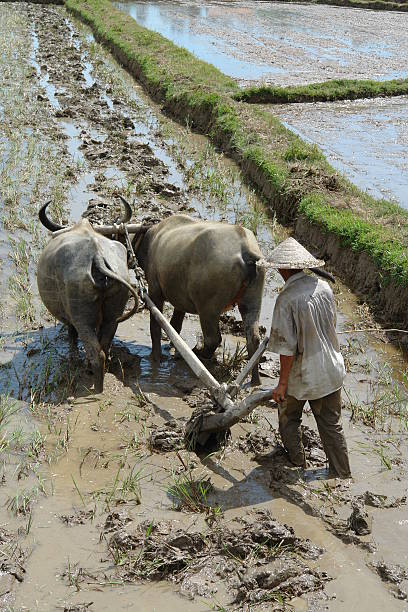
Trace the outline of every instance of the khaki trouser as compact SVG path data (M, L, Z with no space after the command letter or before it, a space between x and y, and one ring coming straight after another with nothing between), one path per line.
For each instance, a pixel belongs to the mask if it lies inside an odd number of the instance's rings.
M347 447L341 421L341 389L322 398L308 401L315 418L322 443L329 465L329 474L334 477L347 478L351 476ZM306 461L301 434L301 424L303 408L307 400L298 400L290 395L279 407L279 428L283 444L292 463L299 466L306 467Z

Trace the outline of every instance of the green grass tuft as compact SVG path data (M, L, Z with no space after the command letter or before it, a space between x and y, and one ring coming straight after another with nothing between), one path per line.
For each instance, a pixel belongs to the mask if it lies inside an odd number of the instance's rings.
M350 100L368 98L408 95L408 79L383 81L340 79L304 85L284 87L270 86L252 86L233 95L235 100L250 103L282 104L289 103L326 102L340 100Z

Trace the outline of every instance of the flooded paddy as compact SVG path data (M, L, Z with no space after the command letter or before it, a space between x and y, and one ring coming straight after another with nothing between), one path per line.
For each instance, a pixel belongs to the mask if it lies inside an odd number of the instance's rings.
M318 6L276 2L212 1L201 2L180 0L176 2L142 0L115 2L117 7L131 15L139 24L157 32L244 84L262 82L285 86L309 83L341 78L381 80L406 77L408 73L405 59L408 54L408 41L406 35L408 27L408 14L383 11L367 11L328 6Z
M244 187L237 169L203 139L165 118L91 36L61 8L0 3L0 73L7 86L0 91L0 109L5 121L0 125L1 280L0 409L0 608L16 611L81 610L271 610L292 606L296 609L352 609L358 599L359 609L404 610L408 584L406 480L408 470L406 365L380 332L372 338L356 333L341 336L347 370L344 419L355 482L330 481L312 417L305 415L309 468L303 472L291 466L279 450L276 410L264 405L232 430L232 439L223 451L202 459L184 448L180 427L202 399L202 391L189 370L163 338L164 358L158 370L151 365L148 315L144 310L118 328L103 394L95 395L83 360L70 360L66 330L51 319L38 302L35 280L36 261L47 237L37 221L37 209L47 198L54 201L53 216L61 221L75 220L93 204L99 219L111 220L119 212L118 192L132 201L135 220L181 212L205 218L239 222L254 230L265 255L282 232L253 192ZM234 357L235 346L244 344L233 314L221 325L225 343L211 367L219 380L229 380L242 366L242 358ZM351 325L374 326L368 311L339 283L335 288L341 332ZM268 327L280 281L271 274L266 285L261 323ZM261 368L263 385L275 385L277 375L276 355L268 354ZM182 335L192 347L200 335L197 316L187 316ZM370 517L349 522L352 502L361 504ZM373 518L372 533L362 534L361 526Z
M173 2L140 0L117 2L116 6L130 15L140 24L161 34L239 81L243 85L261 81L283 86L324 81L337 78L380 79L404 78L408 75L405 59L408 53L408 14L360 10L335 7L261 2ZM270 107L270 111L282 119L287 127L310 142L318 145L335 167L360 188L375 197L393 201L404 207L408 207L407 170L408 131L407 98L399 97L349 102L307 104Z
M408 100L405 96L394 98L381 98L370 100L346 101L342 102L264 106L273 114L279 117L286 126L305 140L319 146L331 164L362 190L374 197L381 198L395 202L403 207L408 209Z

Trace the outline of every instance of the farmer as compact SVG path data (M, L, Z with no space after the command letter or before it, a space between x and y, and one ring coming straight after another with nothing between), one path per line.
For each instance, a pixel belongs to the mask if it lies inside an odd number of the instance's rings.
M301 433L301 425L303 406L308 401L315 418L323 446L329 465L329 477L349 478L351 474L346 443L341 421L341 390L345 374L344 362L340 352L336 329L336 309L333 293L328 283L302 270L323 266L324 262L315 258L293 238L288 238L272 251L267 263L271 267L277 269L286 283L276 301L270 335L269 349L280 355L280 375L279 382L273 393L273 399L279 403L279 428L283 444L293 465L307 467Z

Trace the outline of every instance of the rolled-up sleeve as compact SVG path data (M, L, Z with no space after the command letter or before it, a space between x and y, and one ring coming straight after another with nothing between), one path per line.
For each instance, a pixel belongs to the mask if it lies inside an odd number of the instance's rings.
M268 349L273 352L282 355L289 356L296 355L297 351L297 332L292 310L289 304L282 301L279 296L276 302L274 310L269 342L268 345Z

